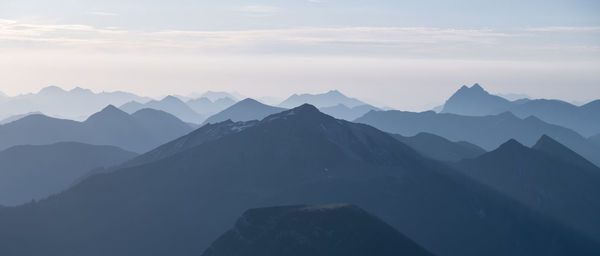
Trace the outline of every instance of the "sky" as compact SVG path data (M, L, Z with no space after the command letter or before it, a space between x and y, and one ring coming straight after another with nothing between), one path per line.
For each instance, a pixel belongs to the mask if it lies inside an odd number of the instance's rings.
M122 90L153 97L208 91L233 91L254 98L265 96L284 98L294 93L319 93L334 89L377 105L407 110L424 110L440 104L463 84L478 83L493 93L521 93L536 98L555 98L582 103L600 97L600 1L484 1L332 0L223 0L219 1L185 0L103 0L0 0L0 91L10 95L33 92L49 85L70 89L78 86L98 91Z

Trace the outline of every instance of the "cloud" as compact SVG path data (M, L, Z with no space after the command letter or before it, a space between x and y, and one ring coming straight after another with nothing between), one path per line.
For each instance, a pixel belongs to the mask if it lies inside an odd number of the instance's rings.
M551 33L534 33L534 31L572 31L585 34L595 30L591 29L541 28L537 28L530 33L523 33L523 29L511 31L498 31L490 29L453 29L429 27L344 27L334 28L312 27L300 27L280 29L230 30L213 31L205 30L181 30L135 31L109 27L102 28L78 24L35 24L25 23L14 20L0 20L0 44L5 52L18 48L33 51L44 49L79 50L100 52L141 53L149 52L175 54L179 53L224 54L255 54L322 55L343 55L347 56L370 55L459 58L487 58L491 57L508 58L550 58L560 55L570 58L578 57L599 58L599 44L594 40L572 42L562 41Z
M247 6L240 8L240 11L244 12L247 16L258 17L264 17L271 16L273 15L281 10L279 7L260 5L249 5L251 6Z
M96 11L91 11L93 12L89 12L89 14L99 16L119 16L117 15L119 14L110 12Z
M596 27L584 26L580 27L566 26L551 26L549 27L543 27L529 28L525 29L526 31L539 32L595 32L600 31L600 27Z

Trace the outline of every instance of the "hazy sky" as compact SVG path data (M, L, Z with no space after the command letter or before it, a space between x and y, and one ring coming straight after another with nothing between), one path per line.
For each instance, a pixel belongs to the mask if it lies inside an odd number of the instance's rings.
M78 86L100 91L123 90L154 97L169 94L185 94L210 90L236 91L250 97L267 96L286 97L293 93L314 93L337 89L348 95L401 109L420 110L440 103L463 84L479 83L495 93L523 93L531 96L583 101L600 97L600 1L441 1L361 0L234 0L230 1L154 0L55 0L0 0L0 91L12 95L36 91L48 85L56 85L68 89Z

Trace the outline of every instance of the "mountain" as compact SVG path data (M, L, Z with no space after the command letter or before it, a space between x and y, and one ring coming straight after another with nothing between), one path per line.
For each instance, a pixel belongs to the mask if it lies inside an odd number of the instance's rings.
M366 105L367 104L356 99L347 97L337 90L333 90L326 93L320 94L295 94L291 96L278 105L281 107L286 108L290 108L298 106L307 103L315 106L319 108L335 106L341 104L351 108L362 105Z
M392 135L394 138L411 147L423 155L439 161L450 162L455 162L464 159L477 157L487 152L485 150L473 144L463 141L457 142L453 142L436 135L422 132L411 137L407 137L396 134Z
M136 101L130 101L120 106L119 109L120 109L127 113L132 114L142 109L146 108L146 105L138 102Z
M486 91L477 83L470 88L464 85L445 102L442 113L452 113L473 116L483 116L493 114L497 114L506 111L509 109L511 102L501 97L490 94Z
M17 145L39 145L70 141L98 145L111 145L135 152L143 152L181 136L191 131L191 127L171 115L161 111L149 109L139 111L131 115L124 112L111 105L92 115L86 120L82 122L53 118L41 115L31 115L10 123L0 126L0 150Z
M210 123L206 124L190 133L158 147L126 162L118 167L131 167L149 163L175 155L184 151L200 145L206 142L212 141L231 134L240 132L259 123L256 120L244 122L234 122L230 120L225 121L213 124Z
M467 141L488 150L492 150L508 140L513 138L526 145L533 145L541 136L545 134L555 139L597 165L600 165L600 148L572 130L555 125L549 124L535 117L530 117L523 119L517 117L511 113L507 112L496 115L486 116L466 116L444 113L440 114L430 111L420 113L397 111L372 111L357 119L356 122L368 124L387 132L399 134L406 136L411 136L421 132L433 133L453 141Z
M260 120L269 115L283 111L286 109L271 106L263 104L253 99L248 98L238 102L224 110L208 118L204 123L216 123L228 120L237 121L241 121Z
M205 97L200 97L202 98L193 99L186 101L187 105L191 107L195 111L200 114L204 116L210 116L215 114L231 106L237 102L230 98L221 98L214 101L214 102L209 99Z
M363 115L372 110L381 110L377 108L368 104L356 106L352 108L350 108L342 104L339 104L334 106L328 107L323 107L318 109L326 114L330 115L337 118L346 120L351 121Z
M29 113L14 115L9 117L2 120L0 120L0 125L6 124L23 118L27 116L36 114L38 115L42 115L42 113L40 112L29 112Z
M44 198L65 189L86 172L93 168L116 165L137 155L113 146L94 146L80 143L68 142L63 142L49 145L35 146L16 146L0 152L0 205L13 206Z
M458 171L423 156L387 134L369 126L336 119L321 113L314 106L304 105L299 107L269 116L249 128L201 144L157 161L92 176L56 196L37 202L14 208L0 209L0 255L199 255L247 209L275 205L318 204L333 202L346 202L357 205L374 214L432 253L443 255L598 255L600 247L596 242L539 213L524 207L519 203L475 182Z
M565 223L594 237L596 241L600 241L600 202L600 169L558 142L547 136L542 136L538 142L531 148L526 147L514 140L508 141L495 150L474 159L467 159L460 162L458 166L470 176L497 189L503 193L512 196L530 207L550 215Z
M579 107L563 101L557 100L548 100L541 99L537 100L531 100L522 104L515 104L508 110L520 117L524 117L533 115L545 121L546 122L566 127L572 129L585 136L590 136L600 132L600 108L600 100L596 100Z
M86 117L105 106L110 105L121 105L127 102L132 101L145 102L150 99L129 93L121 92L105 92L95 93L90 90L77 87L71 90L67 91L55 86L49 86L41 90L37 93L20 95L13 97L8 97L4 100L0 101L0 119L19 114L39 111L51 116L60 116L68 119L79 120L84 120Z
M600 114L600 100L593 101L582 106L577 106L567 102L559 100L535 99L522 99L510 101L498 96L490 94L477 84L470 88L463 86L453 95L449 98L444 106L443 113L450 113L463 115L476 116L495 115L504 112L511 112L522 119L530 116L534 116L546 122L569 128L585 136L590 136L600 132Z
M199 98L207 98L210 100L214 102L220 99L227 98L231 99L235 101L244 97L236 93L221 92L215 91L208 91L202 94L201 94ZM197 98L199 97L195 97L193 98Z
M311 255L315 256L368 255L390 256L403 255L433 255L378 218L355 206L344 204L329 204L327 205L271 207L247 210L237 221L234 228L228 231L216 240L202 255L207 256L223 256L227 255L248 256L260 255L265 256L298 256Z

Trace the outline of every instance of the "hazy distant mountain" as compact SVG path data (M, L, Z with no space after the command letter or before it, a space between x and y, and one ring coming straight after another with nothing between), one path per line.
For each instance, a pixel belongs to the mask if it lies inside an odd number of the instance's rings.
M236 93L223 92L213 91L208 91L200 95L200 97L193 97L196 98L207 98L212 101L214 102L220 99L227 98L231 99L235 101L239 100L240 99L244 97Z
M600 202L600 169L574 152L547 136L543 136L532 148L526 147L514 140L508 141L495 150L485 154L475 159L462 160L459 165L468 175L503 192L517 199L538 211L546 213L575 228L586 232L600 242Z
M260 120L269 115L280 112L284 110L283 108L275 107L263 104L253 99L248 98L238 102L224 110L208 118L204 123L215 123L222 122L228 120L237 121L241 121Z
M486 91L478 84L474 84L471 88L464 85L453 95L447 100L441 113L451 113L474 116L483 116L493 114L497 114L506 111L510 108L511 102L501 97L490 94Z
M320 94L294 94L278 105L281 107L287 108L291 108L297 106L307 103L315 106L319 108L328 107L332 107L341 104L351 108L362 105L367 105L363 102L354 98L350 98L344 95L340 92L336 90L333 90L326 93Z
M572 130L544 122L537 118L531 117L521 119L508 112L491 116L464 116L453 114L437 114L432 111L418 113L398 111L372 111L357 119L356 122L368 124L388 132L400 134L406 136L412 136L421 132L433 133L453 141L466 141L477 145L487 150L493 150L503 143L512 138L526 145L533 145L542 135L546 134L572 149L597 165L600 165L600 148Z
M423 155L439 161L449 162L453 162L468 158L475 158L487 152L478 146L465 141L453 142L442 137L429 133L419 133L416 135L411 137L407 137L397 134L391 135L395 138L416 150Z
M145 102L150 99L142 97L130 93L120 92L105 92L95 93L87 89L77 88L67 91L55 86L51 86L43 89L39 92L34 94L26 94L8 98L0 102L0 118L5 118L9 116L25 113L39 111L51 116L59 116L70 119L79 120L83 120L88 116L98 110L107 105L121 105L127 102L132 101Z
M318 109L326 114L330 115L337 118L346 120L351 121L363 115L372 110L381 110L377 108L368 104L356 106L352 108L347 107L347 105L339 104L334 106L328 107L323 107Z
M0 205L12 206L29 202L33 199L37 200L41 199L65 189L79 177L93 168L116 165L137 155L113 146L95 146L79 143L65 142L50 145L36 146L16 146L0 152Z
M234 228L228 231L216 240L202 255L207 256L279 256L283 255L290 256L325 256L376 255L381 256L416 255L433 255L378 218L355 206L344 204L329 204L329 205L273 207L247 210L235 224Z
M504 112L509 111L521 118L525 118L530 116L534 116L548 123L559 125L573 130L585 136L590 136L600 131L600 99L581 106L577 106L563 101L557 100L536 99L534 100L524 99L513 101L509 101L501 97L490 94L477 84L469 88L464 86L453 95L448 100L444 106L443 112L465 115L476 116L494 115Z
M40 112L28 112L30 113L14 115L9 117L2 120L0 120L0 125L6 124L23 118L27 116L36 114L38 115L42 115L42 113Z
M535 116L549 123L560 125L574 130L585 136L590 136L600 132L600 100L593 101L579 107L563 101L557 100L548 100L541 99L537 100L533 100L520 104L516 104L510 108L511 112L520 117Z
M185 123L169 114L161 111L149 109L140 111L130 115L111 105L89 117L86 121L82 122L53 118L41 115L31 115L16 121L0 126L0 149L5 149L12 146L29 144L34 145L40 145L68 141L72 141L98 145L111 145L135 152L143 152L190 132L191 128Z
M600 251L600 245L544 216L521 206L516 202L469 179L459 172L427 158L385 133L368 126L335 119L321 113L313 106L306 105L269 116L251 127L199 145L158 161L105 174L94 175L57 196L25 206L0 210L0 255L200 255L215 239L229 228L243 210L271 205L314 204L333 202L348 202L362 207L404 233L409 238L433 253L442 255L597 255Z
M173 96L168 96L159 101L153 99L145 104L143 104L134 101L126 103L119 108L128 113L133 113L141 109L146 108L150 108L163 111L173 115L182 120L186 122L196 123L200 123L204 120L203 116L195 111L189 106L178 98Z
M204 97L200 97L202 98L193 99L186 101L187 105L191 107L195 111L200 114L207 117L215 114L231 106L237 102L232 99L227 97L218 99L212 102L209 98Z

